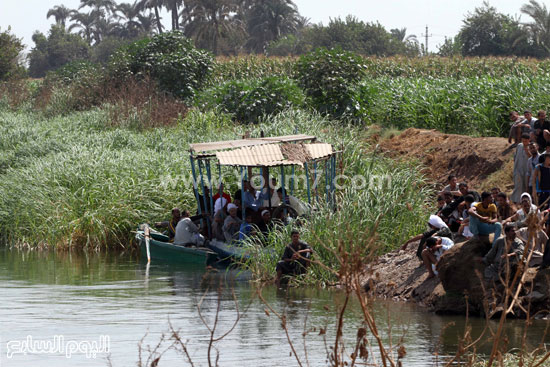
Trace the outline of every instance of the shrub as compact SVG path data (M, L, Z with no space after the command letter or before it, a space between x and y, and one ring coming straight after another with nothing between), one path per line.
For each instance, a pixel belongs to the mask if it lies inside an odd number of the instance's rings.
M312 100L313 105L319 112L335 117L356 117L359 113L360 107L356 99L355 85L364 74L365 66L362 59L359 55L339 49L329 49L321 48L301 57L296 64L296 76L306 93Z
M39 32L35 33L32 38L35 44L29 55L29 74L33 77L44 77L48 71L55 70L66 64L76 60L86 60L89 56L89 47L85 40L75 34L70 33L60 26L53 25L49 32L48 37Z
M89 61L80 60L71 62L63 66L55 71L47 73L46 82L56 82L58 81L64 84L69 84L76 81L86 75L92 74L98 77L102 75L103 71L99 66Z
M144 39L136 42L118 51L110 61L110 69L113 76L117 78L123 78L130 74L137 75L149 75L157 81L161 89L181 98L193 97L196 90L202 88L212 68L213 57L208 52L195 48L192 42L179 31L174 31L157 35L150 39Z
M11 30L9 27L6 31L0 32L0 80L6 80L23 75L24 73L24 69L20 63L20 55L24 48L24 46L21 41L15 35L11 34Z
M304 105L305 97L302 91L293 80L285 77L268 77L259 79L230 81L225 83L220 86L204 91L197 100L198 104L210 108L218 108L222 111L231 114L235 120L244 123L257 123L261 118L272 114L276 114L290 107L299 107Z

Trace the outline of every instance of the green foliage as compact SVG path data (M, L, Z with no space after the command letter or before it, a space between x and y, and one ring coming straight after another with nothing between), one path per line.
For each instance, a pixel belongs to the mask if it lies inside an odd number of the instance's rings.
M302 91L293 80L285 77L269 77L265 78L231 81L204 91L197 100L197 104L212 109L218 108L223 112L231 114L235 120L244 123L256 123L262 118L268 115L276 114L290 107L300 107L304 105L305 97Z
M290 58L277 58L249 55L245 57L223 58L218 58L214 65L209 84L213 86L217 86L221 83L228 81L246 79L263 78L273 76L279 76L292 77L295 63L295 60Z
M304 32L304 38L306 42L310 44L312 49L320 47L332 48L339 47L347 51L352 51L364 55L391 56L397 54L408 54L407 44L400 40L396 40L383 26L378 23L365 23L352 16L347 16L344 21L340 18L331 19L328 26L315 25ZM418 56L418 50L414 51Z
M351 51L363 55L390 56L399 54L413 56L417 56L421 53L418 45L408 37L398 38L378 23L366 23L350 15L343 20L339 17L330 20L329 25L316 24L303 28L299 32L277 39L270 43L266 50L269 55L300 55L320 47L331 48L340 48L346 51Z
M52 81L53 79L67 85L80 79L89 74L93 74L99 79L102 72L102 68L95 64L89 61L80 60L71 62L52 72L48 76L48 81Z
M212 56L207 52L195 48L190 40L185 37L181 31L175 31L157 35L150 39L143 39L117 52L113 57L110 63L110 69L114 77L122 78L130 74L139 75L149 75L157 81L162 89L180 98L188 98L193 96L196 90L202 88L212 68Z
M474 12L468 15L458 36L462 47L462 54L465 56L502 56L506 55L527 56L540 56L536 46L529 44L529 36L525 28L521 27L520 22L507 15L497 12L496 8L492 7L488 3L484 3L482 7L476 8Z
M361 107L357 104L354 85L363 77L365 69L362 58L354 53L337 49L330 49L321 48L303 56L296 62L296 76L307 95L312 99L313 106L320 112L335 117L356 117Z
M270 42L266 48L265 53L270 56L282 56L301 55L309 51L310 51L310 46L301 41L301 39L295 35L291 34L280 38L274 41Z
M106 65L113 54L118 50L125 46L136 41L118 37L107 37L99 43L91 48L91 60L95 63Z
M0 32L0 81L6 80L19 77L24 74L24 69L20 63L20 55L24 48L24 46L20 40L15 35L11 34L11 28L8 27L6 31Z
M44 77L48 71L55 70L64 65L70 62L78 60L87 60L89 57L89 47L85 41L77 35L69 33L62 26L52 25L47 38L44 34L37 32L33 35L33 39L35 46L31 51L29 55L29 75L33 77Z
M486 76L456 79L452 78L389 78L389 77L365 80L361 82L358 91L363 117L367 122L380 124L387 127L392 126L402 129L410 127L436 129L443 132L465 134L477 136L507 136L510 127L508 117L509 111L530 108L534 110L547 109L550 104L550 76L525 76L494 77Z

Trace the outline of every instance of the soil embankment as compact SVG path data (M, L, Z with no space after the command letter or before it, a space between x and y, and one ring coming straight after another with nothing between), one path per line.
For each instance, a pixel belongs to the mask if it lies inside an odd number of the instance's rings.
M487 283L483 278L483 264L479 261L491 245L477 240L459 242L446 254L442 257L438 268L440 273L439 277L428 279L428 274L424 267L416 256L416 249L418 242L410 244L407 250L397 250L382 256L368 266L368 279L365 283L365 289L379 297L403 301L412 301L440 313L456 313L463 314L469 311L476 314L497 313L502 300L498 296L499 290L497 285ZM415 159L425 166L424 174L435 183L446 184L447 176L452 173L456 175L460 181L467 181L470 187L479 191L498 186L504 191L509 191L513 188L512 181L513 157L514 148L503 138L475 138L459 135L445 134L432 130L408 129L400 134L381 140L374 134L373 139L378 145L383 154L399 160ZM550 270L529 269L524 285L513 314L522 317L522 310L529 308L533 311L542 311L539 316L547 316L550 309Z
M401 160L414 159L420 162L425 167L424 174L435 182L446 185L448 175L452 173L456 175L460 181L466 181L470 187L478 190L490 188L486 185L497 185L503 190L511 188L512 183L513 153L516 148L511 148L506 139L497 137L486 137L474 138L462 135L446 134L433 130L426 130L410 128L397 135L378 141L379 148L383 154Z

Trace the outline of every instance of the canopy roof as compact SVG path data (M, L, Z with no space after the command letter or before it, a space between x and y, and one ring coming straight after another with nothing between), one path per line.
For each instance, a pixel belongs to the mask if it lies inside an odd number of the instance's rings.
M220 165L257 167L260 166L303 165L308 162L325 158L331 156L334 152L331 144L323 143L316 143L316 137L305 135L294 135L275 137L237 140L195 144L191 144L191 152L197 152L203 157L210 157L215 155ZM311 143L305 143L305 141L311 141Z
M189 149L193 152L200 154L234 148L255 146L273 143L295 142L308 141L306 140L315 141L317 137L301 134L293 135L273 137L255 138L251 138L236 140L222 141L191 144Z

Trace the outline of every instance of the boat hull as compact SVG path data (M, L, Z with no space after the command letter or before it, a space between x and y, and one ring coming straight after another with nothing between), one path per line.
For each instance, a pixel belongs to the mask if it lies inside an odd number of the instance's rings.
M149 242L151 259L163 262L176 263L210 264L217 256L213 252L205 248L187 247L174 245L172 243L160 241L154 238L150 238ZM140 246L141 256L146 259L147 257L146 243L144 234L141 231L136 234L136 239Z

